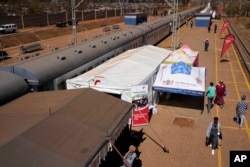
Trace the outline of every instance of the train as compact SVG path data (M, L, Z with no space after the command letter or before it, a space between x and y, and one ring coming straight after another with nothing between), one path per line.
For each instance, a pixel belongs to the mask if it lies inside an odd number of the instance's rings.
M19 97L29 92L37 92L59 90L66 89L66 80L82 74L92 69L110 59L128 50L146 45L155 45L172 33L173 19L173 15L161 17L152 21L133 26L129 29L116 31L110 34L86 41L60 49L56 49L44 55L35 55L30 58L8 65L0 67L0 105ZM179 26L185 24L186 20L191 19L196 13L200 11L202 7L198 6L178 13Z

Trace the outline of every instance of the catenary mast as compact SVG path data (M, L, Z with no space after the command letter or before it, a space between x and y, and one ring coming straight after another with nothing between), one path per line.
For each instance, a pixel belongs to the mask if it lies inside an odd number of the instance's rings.
M168 5L172 7L173 13L173 22L171 23L172 27L172 41L171 45L173 50L176 50L177 46L178 48L179 42L179 27L178 29L180 22L178 14L178 0L174 0L172 4L167 1L169 0L165 0L166 3L168 3Z

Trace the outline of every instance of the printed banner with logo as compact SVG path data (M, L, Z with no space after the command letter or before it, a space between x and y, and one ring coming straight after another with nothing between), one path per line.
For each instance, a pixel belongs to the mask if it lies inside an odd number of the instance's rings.
M235 36L231 34L229 34L225 37L224 41L221 54L221 57L225 54L227 50L235 40Z
M133 126L148 125L149 123L149 116L148 111L149 113L148 96L148 85L139 85L137 86L133 86L132 89L132 102L134 106L134 109L132 119L132 124Z
M222 27L220 34L221 34L226 30L230 23L229 21L225 21Z

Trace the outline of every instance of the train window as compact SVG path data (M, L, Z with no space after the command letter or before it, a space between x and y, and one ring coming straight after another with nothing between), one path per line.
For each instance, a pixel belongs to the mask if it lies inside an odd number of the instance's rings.
M91 67L89 67L88 70L89 71L93 68Z
M82 72L81 70L81 74L85 73L86 71L87 70L83 70Z

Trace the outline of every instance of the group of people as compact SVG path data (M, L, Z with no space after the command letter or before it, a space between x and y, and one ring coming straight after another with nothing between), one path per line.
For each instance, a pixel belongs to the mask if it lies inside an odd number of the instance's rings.
M213 156L215 152L215 148L216 150L220 144L220 140L222 139L221 124L218 120L219 120L218 117L214 117L214 120L211 122L210 122L206 132L206 145L211 147L212 149L212 154ZM242 128L244 120L244 118L248 108L248 105L246 101L246 96L244 95L242 95L241 100L237 102L236 109L237 124L238 122L239 124L239 128Z
M204 48L206 48L203 50L208 51L209 45L209 41L210 40L206 39L204 44ZM209 34L211 30L212 22L211 22L208 27L208 32ZM217 24L214 24L214 33L218 32L217 31Z
M208 33L210 33L212 25L212 22L211 22L208 27ZM218 32L217 31L217 24L214 24L214 33Z
M190 24L191 29L193 26L193 21L191 19L190 22L189 21ZM186 20L186 26L188 26L188 20Z
M224 98L225 95L226 97L226 86L222 80L220 80L218 84L215 87L213 82L210 82L210 84L208 88L207 87L206 95L208 99L208 104L207 109L208 107L208 112L210 112L210 110L213 106L213 100L214 102L214 103L220 106L220 108L223 108L225 103Z
M207 103L208 114L213 106L213 103L219 105L221 109L222 108L223 108L225 103L224 98L225 95L226 97L226 86L222 80L216 85L215 87L213 82L210 82L210 84L207 89L206 93L208 104ZM207 129L206 136L206 145L211 147L212 149L212 155L214 155L216 147L217 149L218 147L220 142L219 142L222 138L221 127L221 123L219 123L218 118L219 117L214 117L214 119L209 125ZM242 94L241 100L238 101L236 105L236 117L235 121L239 124L239 128L242 128L244 119L246 113L248 108L248 104L246 100L246 96Z

